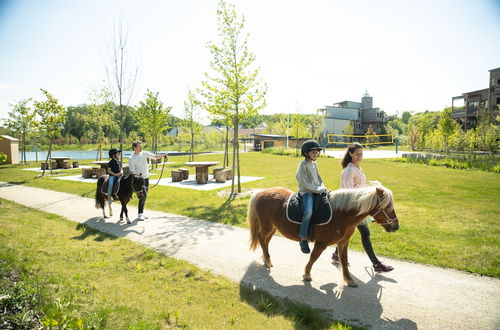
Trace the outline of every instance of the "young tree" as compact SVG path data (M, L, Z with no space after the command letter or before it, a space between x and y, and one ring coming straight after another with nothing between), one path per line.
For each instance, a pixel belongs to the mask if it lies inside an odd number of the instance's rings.
M172 107L164 107L163 103L158 98L159 93L152 92L148 90L143 100L142 100L134 113L136 119L140 130L142 133L151 138L152 149L155 154L158 150L158 141L163 131L168 130L168 117Z
M354 129L352 121L348 121L350 122L344 127L343 131L345 135L353 135L354 133Z
M306 120L308 127L309 125L310 134L311 138L319 140L321 132L323 131L324 125L324 120L322 116L314 115L310 115ZM344 133L347 134L349 133Z
M46 161L47 165L51 156L52 147L54 139L58 137L65 121L66 115L66 109L61 105L58 102L49 92L43 89L40 89L47 99L44 101L34 101L35 110L39 117L39 125L40 129L45 135L49 141L49 146ZM42 175L42 177L45 173L45 166ZM52 172L52 166L51 168L51 174Z
M8 104L13 109L8 114L8 119L5 120L5 125L9 128L13 130L21 136L22 154L22 162L26 163L26 141L30 134L36 127L37 122L36 117L36 113L28 104L31 100L30 98L21 100L15 104Z
M198 123L197 118L197 107L199 103L196 99L193 93L189 89L187 99L184 103L184 119L181 126L183 130L185 129L189 133L190 141L190 147L189 162L194 161L194 145L195 139L199 138L202 131L202 125Z
M369 148L373 148L373 144L376 144L378 141L379 143L379 139L376 135L375 137L376 134L373 129L372 125L370 124L365 134L367 136L366 140Z
M98 145L96 160L102 159L102 150L106 140L106 134L115 124L115 108L113 103L111 100L111 94L107 88L104 87L91 90L89 94L90 102L87 113L83 115L86 129L88 137L95 139Z
M235 173L232 180L231 189L231 196L235 195L235 176L238 181L237 191L241 192L240 176L239 141L238 129L241 120L257 114L259 110L265 107L265 95L268 87L259 79L259 69L254 69L253 66L256 56L248 50L248 35L243 33L244 25L244 18L237 15L234 5L221 0L218 5L217 16L217 25L218 33L221 39L218 44L212 42L208 44L212 57L210 64L213 71L213 74L206 74L207 80L202 82L203 90L201 94L205 99L203 105L206 110L215 115L221 115L231 123L234 129L233 144L233 155L232 166Z
M292 135L296 138L302 138L309 137L309 133L307 129L307 124L305 116L301 114L297 113L291 115L290 126L291 135Z
M459 125L452 118L452 114L451 107L446 107L441 113L441 115L438 121L438 129L443 138L444 148L445 152L448 153L449 141L450 136L454 133L456 128Z
M127 114L130 109L129 105L133 95L138 73L138 65L131 64L128 44L128 32L123 26L123 19L120 17L118 22L114 22L113 30L109 33L108 48L108 63L106 66L106 73L109 89L118 106L118 112L117 116L120 129L119 135L120 145L120 150L123 150L123 144L126 133L125 131Z

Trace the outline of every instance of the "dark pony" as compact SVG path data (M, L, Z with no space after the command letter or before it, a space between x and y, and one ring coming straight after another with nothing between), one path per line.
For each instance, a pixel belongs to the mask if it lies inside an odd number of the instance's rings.
M329 245L337 244L342 268L343 281L345 285L358 286L351 277L348 270L347 250L349 241L357 226L366 216L370 215L388 232L394 232L400 227L395 213L392 192L384 187L369 187L358 189L340 189L329 193L330 204L333 212L333 218L328 224L315 227L314 236L315 244L308 263L305 268L303 279L307 281L311 280L310 272L313 264ZM299 241L299 233L300 225L288 221L286 213L287 202L292 191L286 188L276 187L266 189L256 193L252 197L248 209L247 218L250 229L250 248L255 250L259 244L263 252L264 263L267 268L272 267L268 246L277 229L285 237L292 240Z
M126 221L129 225L130 221L128 215L127 203L131 200L134 191L139 199L143 198L144 195L145 181L142 175L130 174L121 179L119 189L117 193L121 204L120 221L123 220L123 216L125 213ZM103 209L103 218L106 218L105 209L105 204L107 203L105 195L102 192L102 185L107 177L108 176L104 175L98 178L96 191L95 196L95 207ZM113 216L112 211L111 204L109 204L109 208L110 216Z
M349 145L341 162L342 168L346 168L348 164L352 161L352 158L350 154L355 152L357 149L361 149L363 148L362 145L356 142L355 142L350 145Z

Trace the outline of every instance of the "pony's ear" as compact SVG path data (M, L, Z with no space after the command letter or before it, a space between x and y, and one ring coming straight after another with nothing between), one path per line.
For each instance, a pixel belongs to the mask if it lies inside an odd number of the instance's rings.
M376 187L376 192L378 196L382 196L384 194L384 190L378 187Z

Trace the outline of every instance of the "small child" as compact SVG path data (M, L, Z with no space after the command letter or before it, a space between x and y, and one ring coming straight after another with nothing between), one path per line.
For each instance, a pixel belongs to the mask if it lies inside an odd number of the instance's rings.
M122 169L122 165L119 159L120 159L121 150L115 149L117 148L113 148L109 150L109 157L112 159L108 163L108 167L107 171L109 175L108 186L108 202L110 205L113 201L113 197L112 194L114 182L123 174Z
M322 149L317 141L309 140L304 142L301 148L301 152L305 159L301 161L298 167L296 176L298 183L298 193L302 196L303 216L300 229L299 238L301 239L300 244L301 251L306 254L310 253L307 237L309 226L313 211L314 201L317 194L321 194L327 190L325 186L323 185L322 180L318 172L318 168L316 162L320 151Z

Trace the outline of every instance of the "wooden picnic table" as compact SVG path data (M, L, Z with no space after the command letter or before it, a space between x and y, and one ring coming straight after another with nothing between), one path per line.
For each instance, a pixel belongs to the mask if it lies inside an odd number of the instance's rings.
M65 161L71 159L71 157L51 157L51 160L55 160L57 165L57 168L65 168Z
M210 166L214 166L219 164L219 162L189 162L185 163L186 166L195 167L196 169L196 180L198 184L206 184L208 180L208 169Z
M101 166L100 167L100 168L105 169L107 173L108 165L109 161L95 161L91 163Z

